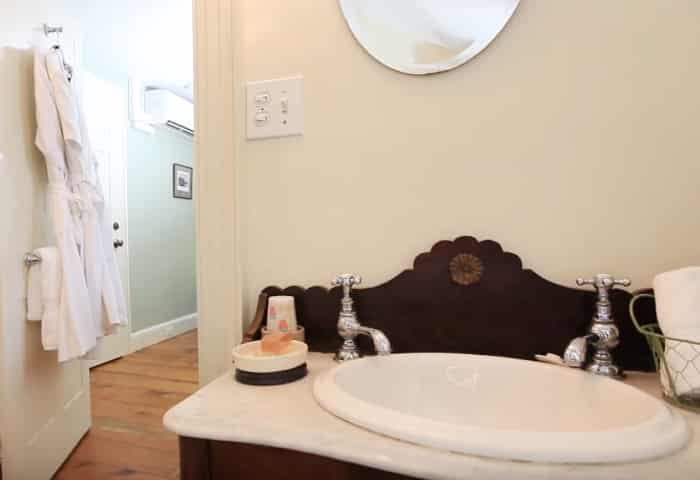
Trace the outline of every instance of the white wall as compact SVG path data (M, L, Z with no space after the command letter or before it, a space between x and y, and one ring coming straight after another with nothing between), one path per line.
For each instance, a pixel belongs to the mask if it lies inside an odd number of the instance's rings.
M27 47L30 43L32 37L31 33L35 28L38 32L41 23L46 22L64 25L68 31L74 31L78 25L77 16L80 0L34 0L22 2L7 0L3 0L0 9L2 24L0 31L0 46Z
M393 72L372 60L350 35L335 1L240 0L236 3L238 53L235 59L238 126L243 124L243 82L301 73L305 78L306 136L249 143L238 128L236 160L242 169L242 246L246 322L252 315L259 290L268 285L327 285L332 275L346 271L363 274L368 286L382 282L411 265L415 255L430 248L433 242L466 234L500 241L505 248L522 256L525 265L553 280L570 286L577 276L604 271L632 277L635 287L649 286L655 272L699 262L700 152L699 118L700 110L700 2L651 0L564 2L557 0L524 0L506 29L484 53L456 71L427 77L410 77Z
M0 5L0 13L5 21L0 36L0 45L26 46L28 39L27 33L44 22L63 25L65 29L65 36L81 36L85 41L84 61L99 71L121 74L125 72L138 72L142 79L187 83L192 81L193 37L192 26L192 2L188 0L150 0L146 2L135 0L122 0L118 2L79 0L33 0L29 2L5 0Z
M90 45L85 47L85 64L97 72L112 72L116 75L122 76L126 73L137 75L142 79L179 84L191 83L193 75L192 69L193 47L192 12L192 0L130 0L110 1L70 0L81 4L80 16L82 29L86 38L90 40Z

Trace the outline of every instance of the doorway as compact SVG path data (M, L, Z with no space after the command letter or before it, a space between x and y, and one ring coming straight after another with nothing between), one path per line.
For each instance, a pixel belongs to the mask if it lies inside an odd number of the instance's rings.
M123 1L59 0L52 2L30 0L0 7L0 80L7 101L0 110L0 168L7 183L0 193L0 228L5 241L0 257L0 376L4 379L0 395L0 437L3 478L50 478L91 426L91 399L94 407L89 367L93 367L94 382L102 375L97 370L122 368L115 359L129 360L131 369L145 349L171 339L172 363L176 371L177 358L190 355L177 336L187 332L195 342L198 317L195 274L193 193L185 196L176 187L187 192L198 172L193 157L193 130L179 111L141 104L132 100L160 90L161 97L183 99L193 111L191 93L193 62L192 5L190 0ZM40 324L26 322L27 269L21 260L28 251L56 244L46 203L47 181L45 160L33 144L36 131L32 45L37 36L57 43L83 82L84 105L106 200L112 210L113 244L131 310L129 327L102 339L90 358L58 363L55 352L42 349ZM164 366L141 359L138 368L153 384ZM123 395L120 410L139 413L143 408ZM130 79L139 79L144 88L131 94ZM176 164L191 170L176 181ZM56 28L49 38L43 28L44 21ZM138 379L138 373L111 373ZM116 425L109 435L116 435L120 427ZM196 363L188 372L196 372Z
M108 165L100 170L110 201L114 217L113 225L114 245L130 310L130 327L104 340L91 363L92 367L195 329L197 325L194 201L193 185L196 168L194 157L194 122L192 5L190 0L158 0L151 2L90 2L83 0L81 30L85 41L81 50L83 69L93 81L86 85L85 93L91 95L94 117L95 141Z

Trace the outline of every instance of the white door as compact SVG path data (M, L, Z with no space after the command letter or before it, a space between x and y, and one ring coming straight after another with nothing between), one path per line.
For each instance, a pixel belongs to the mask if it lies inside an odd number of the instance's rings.
M113 241L128 307L129 303L129 270L127 237L128 233L126 177L126 154L128 119L128 99L126 89L88 72L82 73L83 106L91 142L99 162L99 174L107 204L111 210L113 227ZM126 355L130 352L130 327L120 327L117 333L100 340L90 362L90 368Z
M77 360L59 365L56 352L47 352L42 349L40 324L26 322L26 268L22 261L24 253L35 248L53 244L53 234L45 201L46 189L46 169L43 157L33 146L36 131L33 94L32 51L23 46L31 39L32 30L41 22L31 4L16 3L20 15L0 16L0 32L15 28L16 32L26 32L26 36L10 44L0 39L0 92L3 92L0 111L0 176L5 180L0 191L0 302L0 431L3 480L48 479L57 470L90 426L90 391L89 374L86 362ZM65 34L63 43L65 52L71 53L71 34ZM32 21L22 22L22 12Z

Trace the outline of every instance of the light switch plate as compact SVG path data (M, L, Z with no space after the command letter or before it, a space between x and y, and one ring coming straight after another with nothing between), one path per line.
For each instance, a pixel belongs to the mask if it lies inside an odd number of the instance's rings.
M303 76L261 81L247 82L247 139L260 139L290 136L303 134L304 121L303 102Z

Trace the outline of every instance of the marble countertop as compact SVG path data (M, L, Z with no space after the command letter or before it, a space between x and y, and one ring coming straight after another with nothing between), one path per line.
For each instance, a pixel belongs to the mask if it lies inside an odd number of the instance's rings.
M700 442L695 436L700 430L700 416L680 410L693 431L693 438L684 450L665 458L639 463L596 465L562 465L504 461L442 451L407 443L370 432L339 419L318 406L312 394L313 382L319 373L335 365L330 355L311 353L308 360L309 375L302 380L286 385L266 387L245 386L234 381L232 372L220 377L168 411L164 418L165 426L180 436L272 446L324 456L411 476L429 479L574 479L685 480L700 477ZM626 381L656 396L661 396L656 374L632 373Z

